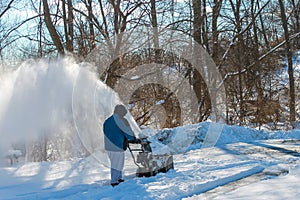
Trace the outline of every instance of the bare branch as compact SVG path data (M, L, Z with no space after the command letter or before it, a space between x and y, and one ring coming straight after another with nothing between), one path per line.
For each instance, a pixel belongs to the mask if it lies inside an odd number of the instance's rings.
M14 1L15 0L11 0L4 10L0 15L0 18L10 9L12 4Z
M224 78L220 84L221 86L227 78L232 77L237 75L242 74L246 72L254 66L264 59L269 55L276 51L279 48L285 44L286 44L286 40L285 40L274 47L266 53L264 55L260 56L258 60L247 66L240 72L235 72L226 74ZM290 39L288 40L292 40L298 37L299 35L300 37L300 32L299 32L295 34L294 34L288 38Z
M22 26L29 21L30 21L38 17L40 17L40 15L36 15L36 16L31 17L23 21L19 24L7 32L3 37L4 38L8 38L10 35L12 33L18 29Z
M253 21L251 21L247 26L245 29L238 33L234 36L230 43L230 45L225 52L220 63L219 64L217 68L219 69L226 60L228 54L230 50L234 45L235 41L238 37L246 32L252 25ZM270 2L270 0L268 0L256 14L254 17L256 19L262 11Z

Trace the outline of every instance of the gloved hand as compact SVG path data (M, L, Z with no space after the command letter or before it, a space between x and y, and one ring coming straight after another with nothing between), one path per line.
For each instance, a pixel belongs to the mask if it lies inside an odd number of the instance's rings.
M140 144L141 142L142 141L138 138L133 139L135 140L128 141L131 143L136 144Z
M136 143L140 144L142 142L141 139L137 138L136 139Z

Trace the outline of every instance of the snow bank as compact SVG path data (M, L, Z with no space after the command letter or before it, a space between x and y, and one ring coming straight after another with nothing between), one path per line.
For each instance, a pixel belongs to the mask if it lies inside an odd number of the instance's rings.
M202 122L202 123L184 126L185 127L178 127L173 129L153 130L152 129L152 133L148 128L145 132L151 135L150 139L154 153L159 154L177 154L186 152L192 150L203 148L202 145L208 131L211 122ZM259 130L251 128L247 128L239 126L230 126L224 124L223 129L218 139L216 144L217 146L225 144L240 142L251 142L256 140L277 139L300 139L300 129L295 129L291 131L277 131Z

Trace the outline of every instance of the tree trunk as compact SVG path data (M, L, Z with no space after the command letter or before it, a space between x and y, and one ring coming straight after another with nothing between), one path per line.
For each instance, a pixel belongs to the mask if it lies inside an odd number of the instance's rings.
M262 112L264 112L260 109L263 103L263 93L261 81L261 70L260 66L256 64L256 65L253 66L254 72L252 76L254 76L254 81L256 89L257 95L257 102L258 104L256 114L256 120L259 124L260 127L261 125L261 121L260 117L262 116ZM254 45L253 54L254 62L256 62L259 58L259 45L256 20L255 13L254 8L255 10L255 0L251 0L251 15L253 31L253 40Z
M154 45L155 57L155 61L156 63L160 63L159 61L160 57L159 52L160 52L159 47L158 28L157 17L156 6L156 2L155 0L151 0L151 22L153 30L153 39Z
M44 18L46 26L50 34L52 40L54 44L57 49L59 54L64 54L64 48L59 35L58 34L52 21L51 18L49 6L47 0L43 0Z
M282 25L284 30L284 34L286 42L286 50L288 61L288 65L289 85L289 91L290 89L289 97L290 117L290 123L292 124L294 123L296 118L295 103L295 86L294 79L293 68L292 55L290 42L289 37L288 23L286 15L285 10L284 4L282 0L279 0L279 3L281 14Z
M201 31L202 18L201 15L201 1L199 0L193 0L193 5L194 19L193 26L194 30L193 35L194 39L197 43L202 44Z
M217 21L220 13L222 2L222 0L214 0L214 3L212 17L212 41L213 45L212 50L212 57L215 63L218 63L218 36L219 34L217 25Z
M95 34L93 22L93 9L92 9L93 7L92 2L93 2L92 0L88 0L88 13L89 23L90 39L90 43L91 49L94 49L96 47Z
M235 19L235 22L238 36L236 37L238 38L237 45L237 52L236 56L238 61L237 65L238 69L238 88L239 107L239 118L241 123L245 122L244 121L245 109L244 101L243 88L242 66L243 64L242 60L243 56L243 35L241 34L242 30L241 24L240 13L241 0L236 0L235 4L232 0L230 0L231 8L232 8Z
M262 28L261 32L262 32L266 47L267 47L267 50L270 50L270 44L267 36L267 32L265 28L264 22L262 16L261 12L259 15L260 25L261 23L261 30ZM259 1L261 0L257 0L258 9L260 9Z
M204 117L210 114L211 105L210 102L209 94L207 90L207 87L200 73L197 69L193 68L190 72L192 75L192 81L193 89L196 95L198 103L198 109L199 115L197 121L198 122L202 121L202 120L206 118ZM203 45L202 34L203 22L204 24L203 19L204 19L201 12L201 0L193 0L193 5L194 19L193 26L194 30L193 35L194 40L200 45Z
M208 54L210 54L210 50L208 40L208 28L209 30L208 25L207 19L206 4L206 0L203 0L203 8L201 20L202 24L202 31L203 45L205 48Z
M42 13L42 1L40 1L39 4L39 25L38 29L39 33L38 38L39 43L38 52L38 56L40 59L43 55L42 37L43 24Z
M295 28L295 33L299 33L300 31L300 2L299 0L297 4L295 1L296 0L291 0L293 8L293 15L295 19L295 25L294 30ZM295 41L295 45L297 49L300 49L300 37L299 35Z
M68 0L67 2L68 6L68 18L67 23L68 31L69 43L67 49L69 52L73 53L74 49L74 44L73 46L74 40L74 27L73 22L74 18L73 13L73 7L72 0Z
M64 25L64 33L66 45L66 50L69 51L69 47L70 43L68 30L67 15L66 4L66 0L62 0L62 10L63 14L62 17Z

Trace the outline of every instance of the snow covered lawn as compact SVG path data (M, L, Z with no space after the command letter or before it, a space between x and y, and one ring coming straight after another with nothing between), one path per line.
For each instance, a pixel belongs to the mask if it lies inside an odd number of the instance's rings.
M86 159L79 159L71 161L65 161L50 163L30 163L10 167L0 168L0 199L100 199L206 199L300 199L300 162L298 152L300 152L300 142L296 141L272 140L247 143L238 143L222 145L216 147L193 150L174 156L175 169L165 174L161 173L154 177L146 178L135 178L134 173L136 168L128 153L125 171L125 182L114 188L109 185L109 169L101 164L91 157Z

